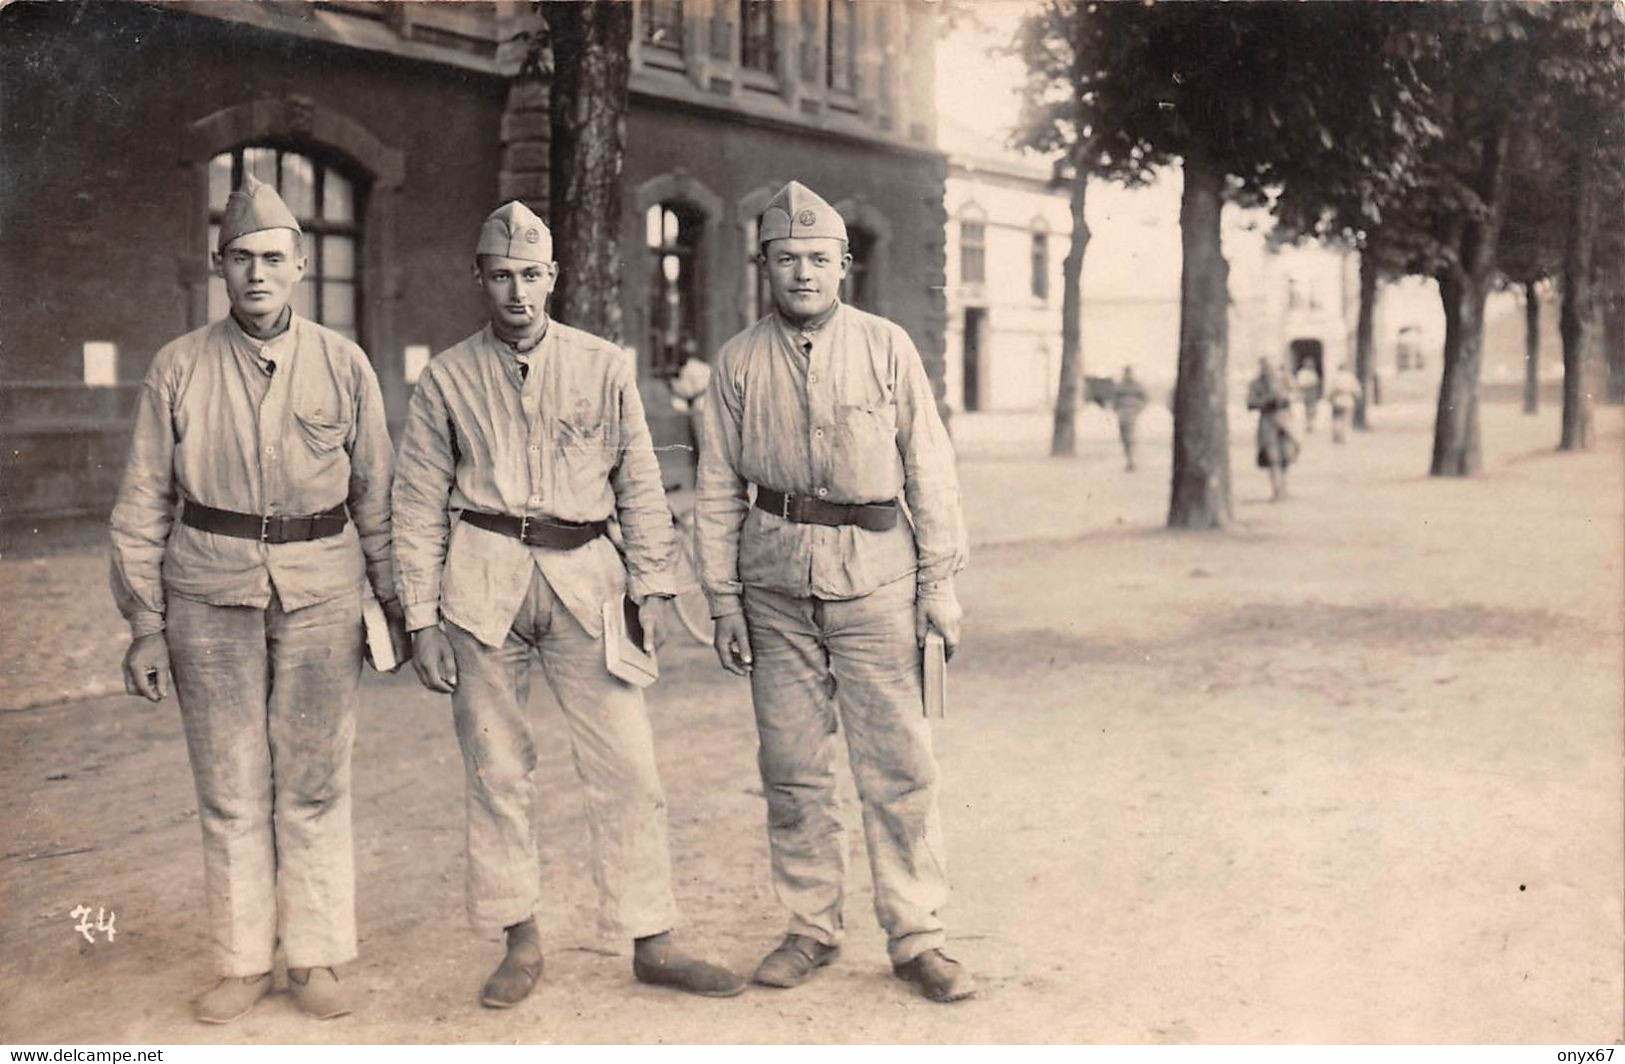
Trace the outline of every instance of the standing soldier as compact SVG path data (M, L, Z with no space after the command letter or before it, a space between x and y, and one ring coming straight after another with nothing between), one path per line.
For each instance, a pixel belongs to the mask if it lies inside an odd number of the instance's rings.
M527 714L530 657L537 654L569 727L577 772L585 785L602 931L634 939L634 975L640 981L709 996L729 996L745 989L743 979L724 969L687 956L670 940L677 913L672 891L665 804L642 693L607 672L602 607L630 593L651 642L658 602L672 595L675 538L631 363L617 346L548 318L544 306L557 277L549 230L531 210L513 201L487 217L476 246L474 278L489 311L489 325L433 359L414 392L402 441L394 497L397 569L419 677L427 688L450 695L467 778L467 905L476 929L506 932L507 954L482 988L481 1002L492 1009L515 1006L531 992L542 971L542 953L534 913L541 900L533 807L537 752ZM609 518L619 516L626 562L605 535Z
M1111 403L1118 420L1120 438L1125 458L1127 471L1135 471L1134 446L1136 439L1136 423L1147 402L1146 389L1136 380L1131 367L1125 365L1120 379L1116 382Z
M1259 373L1250 383L1246 401L1248 409L1258 411L1256 460L1259 467L1266 469L1270 479L1273 501L1281 501L1287 494L1287 471L1299 454L1300 446L1291 426L1291 399L1292 385L1284 370L1268 358L1261 358Z
M1332 434L1334 443L1341 445L1344 441L1350 412L1363 394L1363 389L1359 380L1349 369L1346 362L1340 364L1332 378L1327 394L1332 413Z
M1313 433L1318 407L1322 392L1322 381L1319 373L1313 364L1305 362L1298 370L1295 377L1295 383L1301 398L1305 415L1305 432Z
M249 176L228 199L214 260L232 305L229 316L169 343L155 355L142 390L128 465L112 516L112 591L134 637L123 667L127 691L160 701L173 675L198 796L210 924L225 978L195 1002L200 1021L225 1024L244 1014L272 988L273 954L280 940L293 996L305 1012L324 1019L349 1012L353 1001L333 970L356 956L350 767L363 641L361 594L365 579L397 620L389 556L391 452L380 389L365 353L349 339L292 313L288 302L306 267L299 224L273 188Z
M767 204L758 230L776 310L724 344L717 357L706 406L696 513L704 582L717 623L715 646L724 669L751 677L776 894L791 913L789 933L754 973L758 984L793 988L835 958L842 937L846 839L837 811L835 765L838 710L863 811L879 922L887 934L893 971L939 1002L972 995L971 976L942 952L947 886L930 731L922 713L921 646L930 627L951 647L958 642L961 615L953 580L967 558L953 454L918 352L899 325L838 303L838 288L851 263L844 221L823 199L792 181Z

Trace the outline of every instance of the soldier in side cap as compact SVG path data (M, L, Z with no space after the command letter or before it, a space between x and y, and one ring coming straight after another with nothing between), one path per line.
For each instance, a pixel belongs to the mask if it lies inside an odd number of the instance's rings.
M966 545L951 447L919 355L899 325L840 303L839 286L851 264L844 221L831 206L804 185L792 181L769 202L760 220L761 258L773 292L773 311L726 343L717 354L705 409L696 510L703 581L716 622L715 647L724 669L751 678L776 893L791 915L789 932L755 972L756 983L794 987L835 958L842 937L846 834L837 814L835 766L837 715L845 733L873 871L875 906L895 973L935 1001L959 1000L975 992L969 974L943 952L945 933L939 911L947 898L935 763L922 707L921 646L929 629L940 633L950 651L959 640L960 616L953 580L966 561Z
M476 929L506 932L507 954L482 988L481 1003L497 1009L515 1006L533 990L543 964L535 913L540 901L533 800L538 755L527 711L530 658L537 655L566 719L577 771L585 786L601 932L634 941L633 975L640 981L709 996L732 996L745 988L739 975L682 953L669 934L678 916L672 892L665 806L642 692L609 674L605 660L603 606L631 596L651 647L658 601L673 595L674 534L632 366L619 347L548 318L545 304L557 277L548 227L524 205L513 201L494 212L480 229L473 274L490 316L486 327L432 359L414 392L402 441L394 497L396 564L419 677L429 689L450 694L467 773L467 906ZM625 561L605 535L609 518L619 518Z
M324 1019L351 1011L354 997L334 969L356 956L350 767L363 638L360 602L365 581L398 621L391 567L389 498L392 458L382 397L368 357L354 342L293 312L288 302L306 267L299 224L272 187L248 175L228 199L213 263L230 296L230 315L167 344L154 356L141 393L128 463L112 517L112 592L134 636L123 666L127 690L157 702L174 682L198 795L210 928L224 977L195 1003L199 1020L224 1024L244 1014L273 987L274 951L280 941L294 998L305 1012Z

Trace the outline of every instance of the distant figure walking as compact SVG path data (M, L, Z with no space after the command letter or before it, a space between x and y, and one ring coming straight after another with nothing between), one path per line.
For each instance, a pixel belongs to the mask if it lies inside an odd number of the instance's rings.
M1332 413L1332 437L1335 444L1343 444L1350 412L1364 392L1359 380L1348 368L1347 363L1341 363L1332 378L1327 393Z
M1284 371L1268 359L1260 359L1260 371L1250 384L1247 399L1247 408L1259 411L1257 442L1257 465L1269 472L1273 501L1278 501L1286 495L1286 471L1299 452L1299 444L1292 432L1290 423L1291 389Z
M711 366L690 351L670 385L673 393L686 406L694 445L695 463L697 468L699 442L702 429L704 403L711 376Z
M1322 381L1319 373L1312 364L1306 363L1298 369L1295 379L1296 386L1301 396L1305 414L1305 430L1312 433L1314 427L1318 405L1322 392Z
M1134 455L1135 431L1137 419L1147 403L1146 391L1135 378L1131 367L1125 366L1121 377L1116 383L1112 401L1112 407L1118 420L1119 432L1125 458L1127 471L1135 471Z

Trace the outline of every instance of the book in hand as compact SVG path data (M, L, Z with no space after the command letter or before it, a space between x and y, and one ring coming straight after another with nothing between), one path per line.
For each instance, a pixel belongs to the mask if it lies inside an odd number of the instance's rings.
M367 662L379 672L393 672L412 657L412 643L402 621L391 620L369 587L362 591L362 616L365 632L364 651Z
M922 672L924 715L928 718L945 719L947 706L947 669L945 641L940 634L933 630L927 632L922 655Z
M654 654L644 649L644 632L637 605L625 594L603 604L605 660L607 670L614 676L636 687L646 687L654 683L659 674L658 663Z

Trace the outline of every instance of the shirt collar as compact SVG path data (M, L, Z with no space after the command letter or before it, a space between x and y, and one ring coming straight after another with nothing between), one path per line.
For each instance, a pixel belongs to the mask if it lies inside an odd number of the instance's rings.
M545 338L550 324L550 318L543 314L533 334L514 340L504 338L496 332L494 324L490 326L492 338L496 347L505 354L518 358L528 359L540 345Z
M239 318L234 308L229 316L246 338L260 344L270 343L290 330L292 323L292 307L285 304L277 320L268 333L261 335L252 332L244 321Z
M250 355L261 370L267 373L273 372L289 344L294 333L294 316L290 307L285 307L277 325L269 336L262 337L251 334L233 312L227 315L228 328L233 339Z
M786 330L809 338L830 322L843 305L838 298L830 307L811 318L801 321L792 320L775 308L776 316Z

